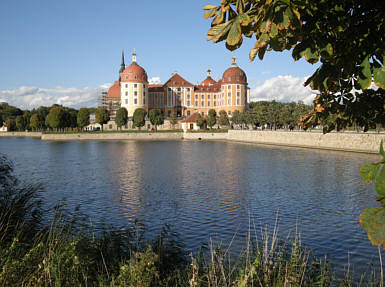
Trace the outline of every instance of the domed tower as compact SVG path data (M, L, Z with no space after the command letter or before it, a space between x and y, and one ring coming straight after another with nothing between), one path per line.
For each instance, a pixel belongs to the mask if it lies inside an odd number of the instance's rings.
M233 57L231 67L226 70L223 74L221 83L222 97L222 102L223 106L230 116L235 110L243 111L247 107L248 95L248 89L247 78L245 72L237 66L236 59L237 58Z
M217 82L213 79L212 79L211 75L211 71L210 68L207 72L207 76L205 80L200 84L203 86L211 86L217 84Z
M132 63L127 67L124 70L121 74L121 107L125 107L127 109L129 117L132 117L134 112L138 108L142 108L148 111L148 80L146 71L139 65L137 64L135 51L132 55Z

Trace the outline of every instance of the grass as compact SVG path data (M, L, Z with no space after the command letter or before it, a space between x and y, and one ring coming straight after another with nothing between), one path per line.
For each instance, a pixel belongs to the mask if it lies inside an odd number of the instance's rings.
M153 286L226 287L234 286L245 287L253 286L266 287L307 287L312 286L316 287L338 286L342 287L359 286L380 286L380 281L375 272L362 275L360 281L356 282L348 271L343 278L335 278L330 265L325 258L320 259L313 256L312 252L303 247L299 235L292 240L279 238L277 223L273 230L263 229L258 237L250 231L243 250L235 259L231 252L231 245L223 247L211 242L207 251L188 255L177 234L166 228L151 240L144 240L144 235L136 225L131 228L119 229L105 228L96 234L85 217L69 212L59 204L55 209L54 215L49 224L42 224L39 196L42 187L35 185L24 186L12 175L12 164L0 155L0 286L103 286L108 287L128 286L149 287Z

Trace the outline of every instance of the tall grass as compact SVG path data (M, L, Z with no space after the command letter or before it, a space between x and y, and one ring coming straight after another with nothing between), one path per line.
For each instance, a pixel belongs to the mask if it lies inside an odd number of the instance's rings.
M380 286L379 276L374 272L362 275L360 279L355 281L348 269L344 278L336 278L333 274L331 267L325 258L320 259L313 256L312 252L303 247L299 234L292 240L279 238L278 223L271 231L267 228L260 231L250 230L244 249L236 258L231 251L231 245L223 247L211 242L207 251L188 255L177 234L166 228L152 240L144 240L136 227L121 229L108 229L95 233L91 225L85 223L75 214L70 213L62 206L58 205L49 224L41 224L40 186L22 184L13 176L11 163L0 155L0 286L137 286L141 287L160 286L216 287L223 286L255 286L264 287L285 286L289 287L310 286Z

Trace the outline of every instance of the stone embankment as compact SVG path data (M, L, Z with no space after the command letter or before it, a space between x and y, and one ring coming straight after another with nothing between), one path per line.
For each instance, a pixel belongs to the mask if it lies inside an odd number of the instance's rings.
M183 139L183 133L178 132L174 133L170 132L170 133L125 133L113 133L107 132L109 133L85 133L63 134L43 134L41 137L42 140L55 141L65 141L88 140L106 140L104 141L111 140L179 140Z
M179 132L171 133L91 133L57 134L45 134L30 132L16 132L0 133L0 137L35 137L43 140L54 141L94 140L183 140L219 140L233 142L241 142L270 145L309 148L336 150L369 153L378 153L381 140L385 140L385 134L363 133L333 132L325 135L318 132L312 132L294 131L290 132L282 131L257 131L229 130L228 133L212 133L208 132L200 133L183 133Z
M42 134L41 132L0 132L0 137L26 137L37 138L41 138Z

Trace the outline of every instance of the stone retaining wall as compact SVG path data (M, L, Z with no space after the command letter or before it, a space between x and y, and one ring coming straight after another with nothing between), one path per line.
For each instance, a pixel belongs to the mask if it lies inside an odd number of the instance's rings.
M381 140L385 140L385 134L363 133L340 133L334 132L326 134L311 132L294 132L276 131L253 131L229 130L227 139L231 141L247 142L256 143L289 146L300 147L326 149L372 153L378 153Z
M378 153L381 140L385 140L385 134L363 133L339 133L335 132L327 134L312 132L306 132L266 131L257 131L229 130L228 133L182 133L178 132L172 133L96 133L62 134L43 134L36 132L14 132L0 133L0 137L35 137L43 140L60 141L87 140L180 140L184 139L189 140L224 140L238 142L245 142L261 144L311 148L326 149L370 153Z
M28 137L37 138L41 138L42 134L41 132L0 132L0 137Z
M59 141L89 140L179 140L183 139L183 133L77 133L74 134L43 134L41 138L42 140Z

